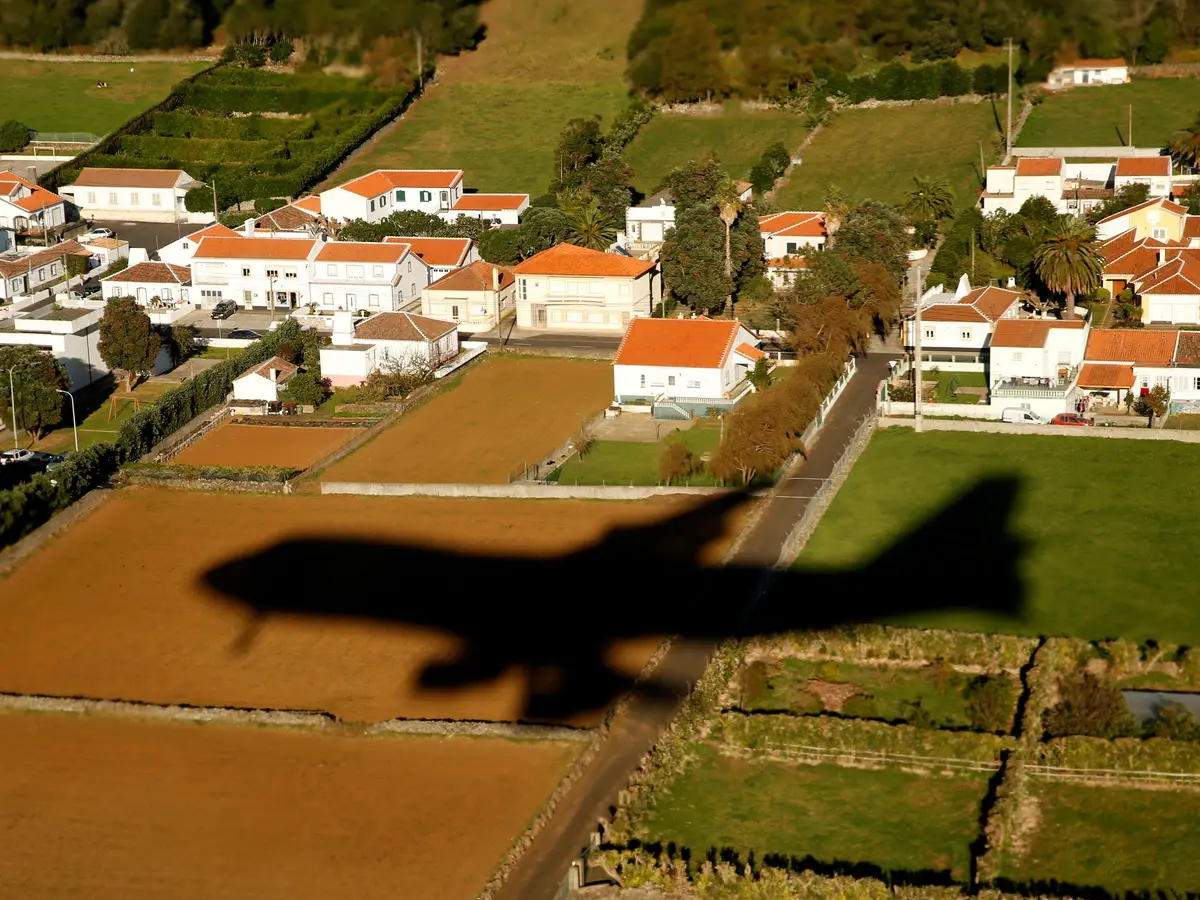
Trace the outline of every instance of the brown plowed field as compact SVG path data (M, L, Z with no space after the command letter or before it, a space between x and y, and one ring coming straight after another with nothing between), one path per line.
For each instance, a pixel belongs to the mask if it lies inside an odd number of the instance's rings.
M313 427L244 425L224 423L172 459L175 463L195 465L244 466L278 466L307 469L362 432L358 429Z
M430 483L507 483L514 471L526 464L534 465L569 440L585 420L599 413L613 400L612 364L568 359L497 357L467 371L461 384L402 417L398 422L322 474L323 481Z
M548 797L579 749L578 745L465 738L360 738L212 725L180 725L69 716L0 714L0 835L0 895L28 900L74 896L91 900L154 900L388 898L411 900L471 900Z
M123 489L0 580L0 691L168 703L327 710L344 719L375 721L394 717L511 720L523 717L529 677L528 655L547 649L533 636L546 632L551 648L570 656L578 642L608 627L648 628L642 611L658 590L645 587L646 574L669 578L672 559L680 563L700 547L704 564L716 564L741 515L676 517L697 507L695 498L659 498L635 503L190 493L141 487ZM482 618L489 622L482 640L491 652L513 652L495 670L457 689L421 687L415 679L432 662L454 660L463 647L461 636ZM627 675L639 670L673 621L650 634L619 639L607 649L607 660ZM613 528L629 529L662 522L662 529L618 534L610 556L590 557L577 570L551 560L604 539ZM288 611L267 616L255 631L246 605L231 601L230 592ZM249 554L254 558L232 572L222 592L203 581L207 572ZM610 698L600 697L590 709L565 717L576 724L595 724ZM627 563L632 549L655 555L654 571L635 569Z

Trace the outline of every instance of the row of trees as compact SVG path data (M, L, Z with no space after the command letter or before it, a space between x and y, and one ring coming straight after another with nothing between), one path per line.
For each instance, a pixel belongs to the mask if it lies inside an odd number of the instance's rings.
M1163 61L1172 46L1194 46L1200 38L1200 5L1173 0L983 0L967 3L956 0L845 0L834 5L816 0L796 0L785 5L772 0L750 0L732 5L721 0L649 0L628 44L629 73L636 90L671 100L692 100L733 93L748 97L791 95L813 79L814 68L823 66L843 72L853 71L865 58L886 61L905 55L917 63L951 59L964 49L979 51L999 47L1010 37L1021 51L1019 75L1024 82L1042 81L1059 55L1069 50L1088 57L1124 57L1138 64Z

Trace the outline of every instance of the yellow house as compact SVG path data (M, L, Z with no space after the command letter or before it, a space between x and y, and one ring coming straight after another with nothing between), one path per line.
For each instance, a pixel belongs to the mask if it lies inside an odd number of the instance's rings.
M1200 247L1200 216L1189 216L1185 207L1164 198L1155 198L1101 220L1097 225L1097 235L1100 240L1108 240L1132 229L1136 231L1135 240L1150 238L1167 243L1181 242L1185 245L1190 237Z

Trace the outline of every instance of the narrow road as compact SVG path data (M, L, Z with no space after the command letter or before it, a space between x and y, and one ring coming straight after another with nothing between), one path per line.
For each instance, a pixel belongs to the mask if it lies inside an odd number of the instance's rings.
M611 733L597 755L497 893L496 900L553 900L572 861L579 857L601 818L609 818L638 763L680 709L683 698L642 695L611 723ZM886 376L888 354L872 354L859 362L858 370L835 405L826 424L803 464L787 479L777 496L773 499L731 564L770 567L778 560L784 541L854 434L862 417L873 408L876 386ZM655 671L654 680L665 684L694 683L702 674L716 646L709 640L682 640L675 643Z

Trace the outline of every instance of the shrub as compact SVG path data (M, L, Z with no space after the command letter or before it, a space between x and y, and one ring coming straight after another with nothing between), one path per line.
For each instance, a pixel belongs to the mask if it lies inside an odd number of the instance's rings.
M29 128L19 121L10 119L0 125L0 153L12 153L22 150L30 141L31 132Z
M881 717L876 699L870 695L856 695L849 698L842 705L842 715L853 718L876 719Z
M1096 302L1108 302L1111 298L1111 293L1105 288L1101 287L1096 289L1092 296L1092 300Z
M185 195L185 207L190 212L202 212L212 210L213 197L211 188L206 186L190 189Z
M328 386L318 375L311 372L302 372L293 376L286 384L283 394L284 400L302 405L318 406L330 396L330 390Z
M1156 718L1149 728L1150 736L1179 741L1200 741L1200 724L1183 704L1173 702L1166 702L1158 709Z
M973 727L978 730L996 733L1005 733L1009 730L1016 702L1015 688L1011 680L1004 676L981 676L974 679L967 688L966 697L969 716Z
M653 118L655 107L641 100L635 100L614 118L611 128L604 137L604 155L618 155L634 140L641 128Z
M287 205L287 201L281 198L257 197L254 201L254 211L260 215L268 213L281 207Z
M761 162L766 165L778 176L783 175L791 164L791 154L787 147L781 142L775 142L766 148L761 158Z
M275 41L271 46L269 52L269 57L272 62L278 64L286 63L292 55L294 48L293 42L284 38Z
M661 456L659 468L661 480L668 484L684 481L699 469L699 461L681 440L668 440Z
M1060 701L1045 714L1045 732L1052 737L1079 735L1110 739L1134 734L1137 728L1119 689L1089 674L1064 675L1059 681Z
M888 386L888 395L891 400L898 402L915 402L915 389L913 384L908 382L901 382L903 383Z
M283 483L295 477L301 471L293 468L272 466L217 466L164 463L128 463L121 470L134 478L165 481L178 480L186 481L209 480L220 480L247 483Z

